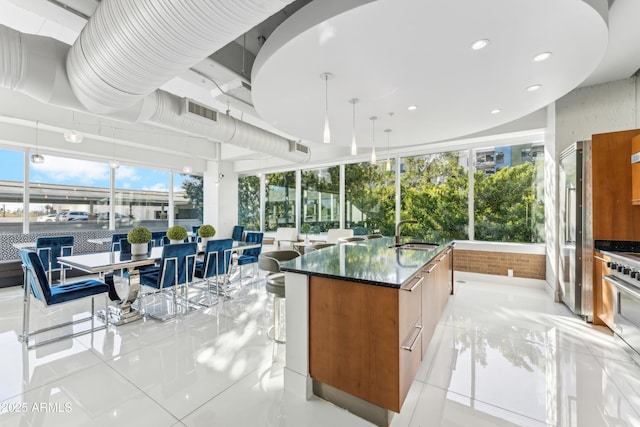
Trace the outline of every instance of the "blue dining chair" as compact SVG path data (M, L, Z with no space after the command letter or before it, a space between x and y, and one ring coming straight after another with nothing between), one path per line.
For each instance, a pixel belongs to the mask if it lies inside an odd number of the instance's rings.
M127 240L128 233L116 233L112 235L111 246L111 251L114 252L119 251L121 250L120 245L120 241L123 239Z
M233 241L239 242L242 241L244 230L244 226L239 225L235 225L232 232L232 237Z
M240 271L240 277L242 280L242 266L244 265L253 264L254 269L253 276L255 276L256 268L257 268L258 258L262 250L263 234L262 232L248 232L245 237L245 243L258 243L261 245L256 248L252 248L244 250L238 258L237 263L239 267Z
M231 257L231 249L233 245L233 239L213 239L208 241L205 249L204 260L196 262L195 273L195 277L203 279L207 285L207 289L205 294L194 298L193 301L201 305L208 306L214 305L217 301L219 293L219 276L226 275ZM215 298L212 298L213 294L211 286L211 281L215 278L216 291Z
M105 302L105 313L108 308L108 285L100 281L91 279L58 285L51 287L41 258L38 253L32 250L22 249L19 253L24 273L23 328L20 340L25 343L28 349L49 343L90 333L108 327L108 321L104 321L104 326L94 327L95 304L93 299L97 295L104 294ZM31 298L32 295L47 307L84 298L91 297L91 316L47 327L33 331L29 331ZM91 328L82 331L65 334L30 344L29 339L41 333L52 331L86 321L92 321Z
M173 288L173 302L168 304L163 302L150 304L144 304L144 310L146 314L163 321L176 317L178 309L178 286L183 287L185 309L188 310L189 306L187 298L188 292L188 286L193 280L196 261L197 247L197 243L192 242L190 243L168 244L164 246L159 268L140 271L140 284L144 285L157 289L161 294L164 289Z
M157 247L163 245L164 243L164 239L166 236L166 231L153 231L152 234L152 244Z
M52 271L58 271L60 275L60 282L64 284L66 271L72 268L63 265L58 262L58 257L65 256L69 256L73 254L74 240L74 236L55 236L51 237L38 237L36 240L36 251L38 254L47 273L49 283L53 283L52 278Z
M193 237L192 241L196 242L200 242L201 240L198 234L199 228L202 226L192 226L192 229Z

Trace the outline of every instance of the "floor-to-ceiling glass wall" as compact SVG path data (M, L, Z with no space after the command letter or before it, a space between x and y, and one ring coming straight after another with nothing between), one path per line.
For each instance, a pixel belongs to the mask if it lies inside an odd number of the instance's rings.
M354 229L354 235L364 235L374 233L381 233L385 235L393 235L395 223L395 173L392 168L387 172L385 161L374 164L364 162L345 165L345 202L344 211L346 228Z
M296 175L295 171L287 171L289 172L274 173L266 175L265 180L265 195L266 199L265 210L265 231L276 231L278 227L295 227L296 221Z
M542 143L520 145L488 147L474 152L476 165L474 192L474 206L475 240L519 242L544 242L544 203L543 199L544 147Z
M340 186L340 170L339 166L335 166L317 169L303 170L301 174L301 196L302 198L300 210L301 220L301 231L306 230L305 224L309 225L309 233L322 233L332 228L339 228L340 220L339 192Z
M168 228L168 205L169 171L130 166L121 166L116 170L115 181L115 229L129 229L138 225L160 230Z
M467 151L453 152L447 152L421 155L401 158L401 220L415 219L418 224L410 224L403 228L403 234L411 235L429 241L441 238L468 239L468 158Z

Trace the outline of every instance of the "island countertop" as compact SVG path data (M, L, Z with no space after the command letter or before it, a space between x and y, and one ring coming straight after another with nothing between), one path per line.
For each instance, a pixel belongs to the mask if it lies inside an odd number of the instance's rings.
M394 247L394 238L388 237L375 239L345 243L311 252L281 264L281 271L291 272L314 276L330 278L394 288L399 288L421 268L432 260L443 250L452 243L452 239L435 242L436 246L432 249L398 249ZM404 238L403 243L407 243L411 241Z

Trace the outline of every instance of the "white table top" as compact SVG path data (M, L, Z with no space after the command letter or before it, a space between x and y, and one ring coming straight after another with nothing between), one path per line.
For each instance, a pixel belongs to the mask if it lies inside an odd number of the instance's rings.
M154 264L157 260L161 258L163 249L161 246L152 248L150 256L130 256L132 255L121 256L120 252L101 252L60 257L58 258L58 262L65 265L91 273L97 273Z

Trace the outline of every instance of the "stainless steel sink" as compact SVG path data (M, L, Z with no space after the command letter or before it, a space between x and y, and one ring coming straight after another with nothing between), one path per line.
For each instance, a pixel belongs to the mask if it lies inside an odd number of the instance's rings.
M420 242L408 242L410 243L397 244L389 247L392 248L410 250L423 250L427 251L436 249L439 245L434 243Z

